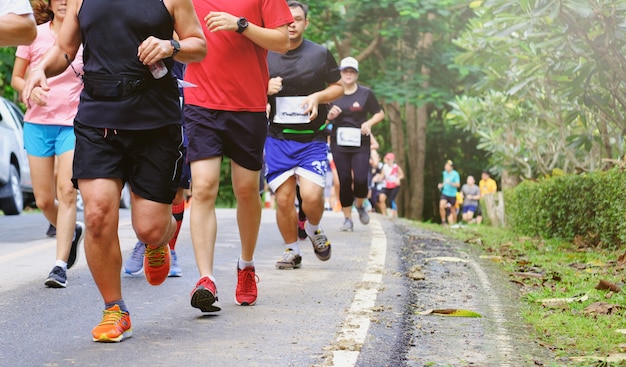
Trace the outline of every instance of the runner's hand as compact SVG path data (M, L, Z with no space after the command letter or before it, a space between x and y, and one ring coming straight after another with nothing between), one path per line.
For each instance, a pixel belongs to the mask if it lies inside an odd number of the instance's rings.
M151 36L150 36L139 45L137 55L140 61L145 65L151 65L162 59L166 58L171 57L173 52L171 44L168 40L164 40Z
M237 23L239 18L235 16L225 12L211 12L203 19L206 21L206 25L207 29L211 32L226 31L237 31L239 27L238 27Z
M328 113L327 118L329 120L333 120L342 113L342 110L336 105L332 107Z
M313 121L318 115L319 98L317 93L313 93L305 98L301 106L303 108L305 113L309 114L309 121Z
M371 127L369 123L368 122L364 122L361 126L361 134L364 135L369 136L371 133Z
M268 91L267 93L269 96L277 94L282 90L282 80L284 80L280 77L270 78L268 85Z
M34 68L29 71L28 77L25 82L24 88L22 91L22 99L25 104L29 107L31 106L31 97L33 98L32 102L39 103L35 100L40 98L33 95L34 88L40 88L44 92L48 92L50 88L47 83L47 78L43 70ZM35 94L39 94L36 91Z

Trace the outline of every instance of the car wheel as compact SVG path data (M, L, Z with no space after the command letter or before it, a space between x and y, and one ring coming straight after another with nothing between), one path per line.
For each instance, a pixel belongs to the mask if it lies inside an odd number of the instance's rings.
M125 209L131 208L130 207L130 200L131 202L130 195L130 188L128 184L126 183L123 188L122 190L120 202L120 208Z
M21 191L20 179L17 168L13 165L11 165L9 175L8 188L11 194L12 195L6 198L0 199L0 208L4 213L6 215L16 215L20 214L24 206L24 200L22 190Z

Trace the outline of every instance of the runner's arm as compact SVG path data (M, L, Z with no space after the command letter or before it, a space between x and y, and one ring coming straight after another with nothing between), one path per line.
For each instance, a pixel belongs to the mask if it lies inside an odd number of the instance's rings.
M32 43L36 37L37 33L35 20L32 14L28 14L18 15L13 13L9 13L4 15L0 16L0 46L7 46L28 45Z

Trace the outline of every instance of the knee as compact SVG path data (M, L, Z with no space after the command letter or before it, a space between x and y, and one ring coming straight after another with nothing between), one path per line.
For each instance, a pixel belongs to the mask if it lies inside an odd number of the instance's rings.
M72 204L76 202L77 191L70 182L69 184L64 184L59 186L57 192L58 200L61 202Z
M251 183L243 185L237 185L233 187L233 189L235 196L238 201L260 200L259 195L259 187L258 182L254 183Z
M214 202L217 197L219 185L217 182L195 182L195 180L192 184L192 190L193 200L195 201L208 202L206 201Z
M288 195L279 191L279 192L276 193L275 197L275 201L277 206L280 210L284 210L289 209L289 208L294 206L295 202L295 195Z

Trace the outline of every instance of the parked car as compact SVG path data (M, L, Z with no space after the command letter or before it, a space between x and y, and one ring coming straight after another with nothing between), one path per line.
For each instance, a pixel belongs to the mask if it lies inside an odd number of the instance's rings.
M124 187L122 189L120 203L120 208L123 209L129 209L130 207L130 187L128 183L125 183ZM76 203L78 212L79 211L83 211L84 209L84 205L80 191L78 191L77 201Z
M24 148L23 127L23 114L19 108L13 103L6 99L0 97L0 210L6 215L16 215L21 213L24 207L25 198L31 199L33 192L28 159L27 154Z

